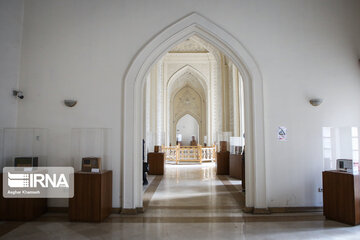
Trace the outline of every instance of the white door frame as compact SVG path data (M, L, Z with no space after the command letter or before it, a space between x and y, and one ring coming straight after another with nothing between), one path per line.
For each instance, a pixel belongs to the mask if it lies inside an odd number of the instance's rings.
M225 30L206 18L196 13L192 13L171 25L151 39L139 52L130 65L125 76L123 94L123 116L122 157L122 209L135 209L143 207L142 189L142 140L144 136L143 128L144 112L143 89L145 84L146 76L151 67L155 63L174 46L193 35L197 35L217 48L227 56L237 67L243 78L244 84L245 106L246 156L246 207L267 208L266 178L265 165L265 148L263 94L263 85L261 73L255 60L240 42Z

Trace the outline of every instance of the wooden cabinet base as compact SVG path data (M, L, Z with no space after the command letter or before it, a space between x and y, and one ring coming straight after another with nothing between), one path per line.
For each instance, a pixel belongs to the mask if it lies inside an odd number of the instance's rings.
M360 176L357 174L352 174L344 172L334 171L324 171L322 175L323 177L323 192L324 216L329 219L352 225L356 225L360 224Z
M3 179L2 172L0 175L0 188L1 192L0 201L0 220L13 221L28 221L33 220L38 217L45 213L47 209L47 199L41 198L4 198L2 193L3 189L2 190L3 182L2 184Z
M229 165L229 176L235 178L242 180L243 177L242 172L242 161L243 163L242 155L238 154L230 154Z
M148 153L148 157L149 171L148 175L162 175L164 174L164 170L165 154L163 153L157 153L151 152L153 153Z
M244 155L238 154L230 154L229 167L229 176L235 178L240 179L242 182L242 189L245 190L245 162Z
M102 221L111 214L112 208L112 171L104 171L100 173L76 172L74 180L74 198L69 199L69 217L70 221L98 222Z
M224 152L217 152L217 175L229 175L229 160L230 152L228 151Z

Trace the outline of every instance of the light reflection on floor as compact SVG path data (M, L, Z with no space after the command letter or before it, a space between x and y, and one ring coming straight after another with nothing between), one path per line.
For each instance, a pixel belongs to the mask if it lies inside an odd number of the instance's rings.
M35 221L25 223L5 235L1 239L127 239L141 240L148 239L170 239L174 240L193 239L215 240L222 239L245 239L249 240L266 239L274 240L289 239L322 239L326 240L345 239L360 239L360 227L351 227L337 222L324 220L321 213L280 214L264 215L257 215L245 214L241 211L238 200L240 185L240 181L235 179L229 179L225 177L218 178L215 174L215 164L208 163L201 165L197 164L185 165L166 165L165 175L158 184L155 192L151 193L152 198L145 213L133 216L114 214L102 223L77 223L67 221L66 214L49 214ZM0 228L5 226L5 223L0 223ZM155 182L156 177L149 177ZM46 220L49 215L51 220Z

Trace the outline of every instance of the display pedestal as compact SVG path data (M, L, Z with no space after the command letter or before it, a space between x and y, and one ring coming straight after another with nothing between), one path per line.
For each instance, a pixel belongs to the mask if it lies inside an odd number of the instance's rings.
M229 173L230 177L236 178L242 180L243 178L243 156L239 154L230 154L229 167Z
M353 174L344 172L336 171L325 171L322 173L323 181L323 202L324 216L329 219L352 225L356 225L360 224L360 176L357 174Z
M229 158L230 152L228 151L224 151L222 152L217 152L217 175L229 175Z
M74 173L75 176L74 181L74 198L69 199L69 217L70 221L98 222L100 222L110 215L112 210L112 171L104 171L100 173L78 172Z
M148 174L151 175L162 175L164 174L164 170L165 154L163 153L157 153L151 152L153 153L148 153L148 158L149 170Z
M47 208L47 198L4 198L2 193L3 189L3 175L4 174L0 173L0 188L1 192L0 201L0 220L4 220L8 221L12 220L19 221L27 221L32 220L40 216L46 212Z
M229 173L230 177L236 178L241 180L242 181L242 185L243 191L245 188L245 160L242 154L230 154L229 169Z

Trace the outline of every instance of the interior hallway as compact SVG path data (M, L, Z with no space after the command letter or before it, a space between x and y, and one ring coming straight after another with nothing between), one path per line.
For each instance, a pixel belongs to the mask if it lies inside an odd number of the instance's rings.
M261 239L359 239L360 227L352 227L332 221L326 221L321 213L274 214L268 215L258 215L246 214L241 211L243 204L244 197L240 190L240 181L230 179L226 176L216 176L214 164L194 165L167 165L164 176L150 176L151 182L145 191L144 198L145 213L136 215L125 215L113 214L102 223L79 223L69 222L65 213L49 213L34 221L25 223L5 222L0 223L0 233L1 239L142 239Z
M145 216L170 217L199 217L230 216L241 216L242 212L241 210L244 206L244 196L241 192L241 180L231 179L225 176L216 176L216 168L215 163L204 163L202 164L181 164L177 165L167 164L164 177L158 175L151 183L144 195Z

